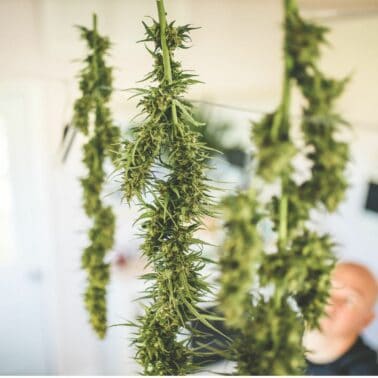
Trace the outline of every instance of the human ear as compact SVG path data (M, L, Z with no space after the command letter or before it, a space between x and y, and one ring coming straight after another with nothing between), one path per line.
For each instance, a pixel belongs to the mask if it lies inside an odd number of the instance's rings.
M370 312L369 312L365 318L364 322L363 323L363 328L365 328L373 321L375 317L375 313L372 311Z

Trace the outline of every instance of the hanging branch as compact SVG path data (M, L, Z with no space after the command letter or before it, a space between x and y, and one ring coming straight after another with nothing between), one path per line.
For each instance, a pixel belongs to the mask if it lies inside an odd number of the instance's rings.
M84 60L84 66L80 73L80 84L81 96L74 104L73 126L89 139L83 147L83 161L88 171L88 175L81 179L84 200L83 205L87 215L94 222L88 233L90 243L85 249L82 256L82 266L88 275L88 282L84 296L85 305L89 313L92 326L100 338L104 338L106 331L106 287L109 281L109 264L104 262L105 253L113 246L114 236L115 219L111 207L104 205L101 196L105 178L104 163L107 156L114 160L116 156L116 145L119 140L119 129L113 125L108 104L112 90L112 69L105 64L105 58L110 47L109 38L100 36L97 32L97 17L93 15L93 30L80 26L81 37L87 42L90 52Z
M207 315L201 315L198 305L210 288L200 274L206 261L201 254L203 243L192 235L201 227L201 218L205 215L210 215L211 200L206 175L207 148L199 142L200 135L190 127L202 125L192 117L192 106L182 98L190 85L198 82L193 75L182 69L181 64L174 59L174 51L178 48L186 49L190 38L189 33L193 28L189 25L175 26L173 22L167 24L163 1L156 0L159 22L153 20L151 25L143 24L145 28L145 42L154 44L153 49L147 49L155 61L153 69L145 78L155 84L145 89L136 89L136 95L142 96L139 103L144 120L132 130L133 139L125 142L119 164L122 174L122 188L125 198L129 203L134 196L138 197L141 208L142 236L144 240L141 249L154 271L143 276L149 283L146 296L149 300L144 315L137 319L138 334L134 341L137 349L136 358L143 368L144 374L153 375L182 375L192 371L194 367L191 361L194 351L190 349L190 321L198 320L210 326Z
M249 209L250 213L246 218L241 217L239 222L227 217L225 223L227 234L221 258L221 279L220 306L224 313L227 325L239 332L230 349L231 358L237 362L237 373L244 375L290 375L304 373L304 352L301 341L305 326L312 328L318 326L329 296L330 274L335 264L334 245L329 234L320 235L308 229L306 222L309 218L311 209L323 206L332 212L344 196L346 181L344 173L349 154L347 144L335 141L335 133L346 123L333 110L334 102L344 88L346 80L338 81L326 78L317 67L321 45L324 41L325 28L304 21L300 18L295 0L284 0L285 18L285 64L282 99L278 109L253 125L252 138L257 150L255 158L257 162L256 174L268 183L280 182L281 194L273 197L268 207L270 218L277 233L277 252L270 254L263 253L257 230L257 224L264 213L256 204L252 207L250 198L239 196L225 202L228 214L233 210ZM302 128L306 144L314 148L308 157L313 161L312 178L299 187L291 177L294 170L291 161L298 151L290 138L290 94L293 83L297 83L307 102L303 115ZM273 295L268 299L251 295L251 288L255 286L273 288ZM238 311L227 308L231 301L224 293L233 294L234 303L238 302ZM331 175L331 181L326 182Z
M324 314L324 310L329 296L330 274L335 264L334 245L329 234L320 235L308 229L306 223L310 216L310 210L322 204L332 211L342 198L346 187L344 172L348 156L347 144L334 141L334 133L337 128L336 124L344 124L340 116L334 114L333 108L335 99L340 95L347 80L338 81L325 78L318 68L321 44L325 42L324 37L326 28L301 20L295 0L285 0L285 41L286 73L289 78L297 83L307 102L307 106L304 110L302 128L306 144L314 148L308 157L314 162L311 179L299 186L289 176L286 181L286 189L282 185L282 194L286 193L285 218L282 214L282 198L273 197L271 204L271 218L281 236L282 219L286 218L287 249L279 248L279 253L267 256L259 271L262 284L274 283L276 287L285 287L300 308L303 319L308 328L319 327L319 320ZM328 184L323 184L331 173L330 167L336 175L333 182L334 192Z
M273 255L279 262L285 262L285 255L289 253L290 244L288 223L289 207L289 195L290 176L293 171L291 161L298 151L290 138L290 120L289 116L292 80L289 74L291 60L285 49L283 85L281 103L275 112L264 117L261 122L254 124L252 130L252 138L257 148L256 158L257 162L256 174L268 182L280 181L281 195L277 199L277 207L275 212L274 227L277 232L277 252L272 255L263 254L262 258L253 262L254 266L258 267L259 286L274 284L271 299L258 298L249 300L249 317L245 327L241 331L241 335L235 344L237 360L237 370L239 374L248 375L294 375L303 372L305 364L304 353L301 342L304 329L304 325L300 315L296 313L290 301L291 293L289 287L267 280L264 268L269 265L266 259ZM285 0L285 10L288 14L292 7L292 2ZM290 260L289 265L293 265L294 261Z
M347 144L337 140L337 133L348 125L334 109L335 103L342 93L349 79L336 80L329 78L319 69L320 51L322 46L327 43L325 36L329 32L328 28L303 20L296 6L287 19L287 32L288 38L291 42L287 47L292 60L290 75L297 83L307 103L303 110L302 130L307 146L311 146L312 150L307 157L312 161L311 178L295 190L295 196L299 199L297 209L302 203L302 208L324 208L330 212L334 212L345 196L345 192L348 186L345 171L349 156L349 148ZM319 327L319 320L324 314L324 309L328 300L330 284L330 274L335 264L334 245L329 235L320 236L313 232L306 231L293 242L293 249L297 254L301 252L303 256L312 248L312 264L309 260L307 266L308 272L302 288L296 292L296 299L309 328Z
M242 202L239 207L250 210L249 216L238 223L231 224L234 229L230 229L230 224L226 223L228 234L223 248L230 261L238 259L239 264L229 265L221 264L222 273L220 281L222 286L220 298L221 307L225 313L226 324L239 332L230 349L231 358L237 362L237 375L292 375L304 370L304 355L301 343L303 331L303 322L288 302L289 294L287 288L275 285L273 295L269 300L251 295L252 285L257 285L257 267L266 265L262 244L256 224L262 217L255 198L253 198L254 207L250 207L251 199L239 197ZM285 54L285 69L281 104L275 112L264 117L261 122L255 123L252 132L252 137L257 148L257 174L270 183L279 179L281 183L281 196L279 200L276 226L278 233L278 256L287 251L288 237L288 207L287 186L292 169L291 160L297 151L290 138L290 123L289 118L291 79L288 74L290 58ZM240 299L238 313L227 310L227 302L221 294L227 290L230 294ZM231 274L234 279L232 293L225 284ZM233 243L238 243L240 249L227 247ZM233 201L227 212L235 210ZM245 236L234 239L237 234ZM263 272L259 268L259 276ZM238 258L243 252L245 255Z
M330 212L334 212L345 196L345 191L348 185L345 176L345 170L349 157L348 144L337 141L336 134L344 128L347 124L340 115L335 112L334 107L335 102L341 95L349 79L335 80L327 77L319 68L320 50L322 46L327 43L325 37L330 29L302 20L297 9L290 14L287 23L288 37L292 42L288 47L292 60L292 65L290 75L296 80L301 91L307 102L303 112L302 128L306 143L314 148L308 156L313 163L312 170L312 178L302 186L303 198L314 207L322 205Z

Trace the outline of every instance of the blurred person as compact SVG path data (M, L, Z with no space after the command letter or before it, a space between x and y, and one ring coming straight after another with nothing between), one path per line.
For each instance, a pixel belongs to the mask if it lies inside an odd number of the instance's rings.
M307 351L306 355L308 366L307 375L378 375L378 363L377 352L365 344L360 334L375 318L374 309L378 294L378 286L376 278L367 268L359 264L348 262L350 263L339 263L332 273L332 286L329 303L326 309L326 315L320 320L320 329L306 332L304 336L304 345Z

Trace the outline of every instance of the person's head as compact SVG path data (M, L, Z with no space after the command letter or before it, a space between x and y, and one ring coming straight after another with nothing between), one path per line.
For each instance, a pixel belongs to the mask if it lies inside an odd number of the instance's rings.
M374 307L378 294L378 286L377 281L372 273L365 266L355 263L348 263L339 263L332 273L332 286L330 294L329 304L326 309L327 316L322 318L320 324L322 333L335 337L351 337L356 336L375 318Z

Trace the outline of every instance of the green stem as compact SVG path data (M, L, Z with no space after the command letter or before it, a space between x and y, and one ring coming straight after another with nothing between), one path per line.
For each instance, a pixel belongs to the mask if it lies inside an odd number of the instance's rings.
M289 137L289 129L288 131L289 124L288 120L289 118L291 98L291 88L292 80L290 76L290 57L288 53L287 45L289 42L285 31L284 42L284 58L285 64L281 106L280 107L282 127L287 128L282 132ZM279 210L279 246L282 251L286 247L287 239L288 198L286 192L285 194L287 177L281 177L281 196ZM295 11L296 7L296 3L295 0L284 0L285 23L291 12Z
M92 62L95 79L95 86L94 90L96 95L98 91L97 84L98 75L97 58L97 16L94 12L92 17L93 29L93 51Z
M282 193L280 201L279 212L279 241L280 249L284 249L286 245L287 237L287 226L288 204L288 198L286 194ZM282 191L284 188L284 181L282 178Z
M97 33L97 15L94 13L92 16L93 26L93 30L96 35Z
M286 55L285 60L285 69L283 86L282 101L281 105L282 117L283 124L287 127L287 122L289 117L291 98L291 81L288 63L288 58ZM286 133L289 130L285 130Z
M272 135L273 140L278 140L281 133L282 135L288 134L288 129L282 129L287 127L290 108L291 87L290 68L290 57L287 53L287 38L285 34L284 39L284 71L283 75L282 96L281 103L273 121L272 131L271 135ZM296 4L291 0L284 0L285 18L285 24L289 13L295 9Z
M289 112L290 104L291 80L289 76L289 73L287 61L287 57L285 55L285 66L283 83L282 98L279 108L274 117L273 122L271 135L273 140L275 141L279 140L280 135L287 135L288 133L287 127L288 123Z
M161 49L162 47L163 60L164 72L165 80L171 85L173 81L172 76L171 61L170 52L167 45L166 36L166 29L167 25L166 18L166 13L164 8L164 4L163 0L156 0L158 10L158 14L160 27ZM177 116L177 111L176 106L173 102L171 106L173 124L174 123L176 125L178 121Z
M289 13L293 11L297 10L298 6L297 5L297 1L295 0L284 0L285 2L285 8L287 11Z

